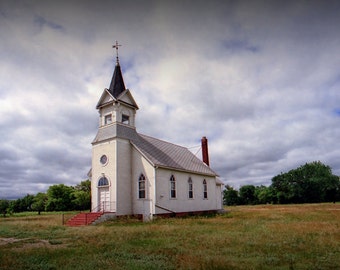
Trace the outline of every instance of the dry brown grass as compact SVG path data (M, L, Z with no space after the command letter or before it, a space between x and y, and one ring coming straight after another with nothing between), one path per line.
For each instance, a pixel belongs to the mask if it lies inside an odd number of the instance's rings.
M111 221L100 225L74 228L61 226L61 215L49 215L0 219L0 238L27 239L0 245L0 269L340 269L340 204L309 204L307 205L288 205L240 206L227 208L227 214L210 217L194 217L178 219L158 219L147 224L133 219Z

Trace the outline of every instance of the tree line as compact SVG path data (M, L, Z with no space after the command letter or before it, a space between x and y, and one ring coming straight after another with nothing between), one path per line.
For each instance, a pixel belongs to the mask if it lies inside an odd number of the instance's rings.
M332 202L340 201L340 177L332 174L331 168L319 161L312 162L291 170L285 173L281 173L271 179L271 186L262 186L247 185L241 186L238 191L231 186L227 184L223 194L224 205L239 205L272 204L309 203Z
M81 181L81 183L75 186L69 186L62 184L53 185L49 187L46 193L39 192L35 195L28 194L22 198L15 200L10 200L0 199L0 213L4 216L11 213L16 213L30 211L37 211L39 215L43 211L59 211L82 210L86 210L90 209L91 205L91 184L90 180L84 180L86 181Z
M238 191L228 184L223 192L223 200L225 205L236 205L273 204L304 203L335 202L340 200L340 180L339 176L333 175L330 167L318 161L315 161L304 165L285 173L281 173L273 178L270 186L265 186L243 185ZM88 210L91 206L91 184L90 180L86 180L75 186L67 186L63 184L53 185L49 187L46 193L38 193L35 195L28 194L22 198L15 200L10 200L0 199L0 213L4 216L9 213L15 213L29 211L36 211L40 214L43 211L57 211Z

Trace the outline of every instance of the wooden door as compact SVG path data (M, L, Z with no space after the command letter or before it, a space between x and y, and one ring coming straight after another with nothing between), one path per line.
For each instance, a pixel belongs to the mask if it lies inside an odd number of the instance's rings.
M111 212L110 205L110 198L109 187L103 187L99 188L99 198L100 212Z

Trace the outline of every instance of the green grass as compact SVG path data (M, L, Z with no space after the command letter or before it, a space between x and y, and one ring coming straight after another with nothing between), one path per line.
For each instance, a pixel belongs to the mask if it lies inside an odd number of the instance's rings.
M139 269L340 269L340 204L307 204L305 205L285 205L247 206L227 207L228 213L211 217L197 217L166 219L158 219L146 224L134 219L124 219L107 222L96 226L76 227L62 226L61 215L49 214L39 215L24 215L0 219L0 269Z

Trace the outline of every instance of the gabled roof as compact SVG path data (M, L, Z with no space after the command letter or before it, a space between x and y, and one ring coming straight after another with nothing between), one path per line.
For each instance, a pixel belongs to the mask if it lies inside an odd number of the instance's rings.
M149 136L138 134L134 128L124 125L116 124L114 125L110 125L99 129L97 134L92 144L110 139L116 137L122 138L130 140L131 144L154 166L177 170L212 176L217 176L216 173L199 159L191 152L187 148L161 140Z
M161 140L145 135L139 134L139 141L132 141L132 144L148 159L152 162L154 166L162 167L172 169L183 171L188 171L201 174L214 176L218 175L202 161L195 156L191 151L184 147Z
M119 62L116 63L118 64L116 64L112 78L109 89L108 89L112 96L116 98L126 89L125 86Z
M129 89L124 90L117 98L113 97L109 90L110 89L104 89L104 90L96 106L97 110L98 109L103 106L110 104L113 102L120 102L132 107L136 108L134 109L139 109L138 106Z
M125 91L120 94L117 98L117 101L119 101L123 103L127 104L137 109L139 109L137 104L131 93L129 89L126 89Z
M104 89L104 90L96 106L97 109L102 106L107 104L111 103L111 102L116 100L109 91L108 89Z
M110 85L109 89L104 89L104 90L97 104L96 108L98 109L101 107L118 101L123 103L136 109L138 109L138 106L133 97L129 89L126 89L125 86L119 62L117 56L117 60L116 64Z

